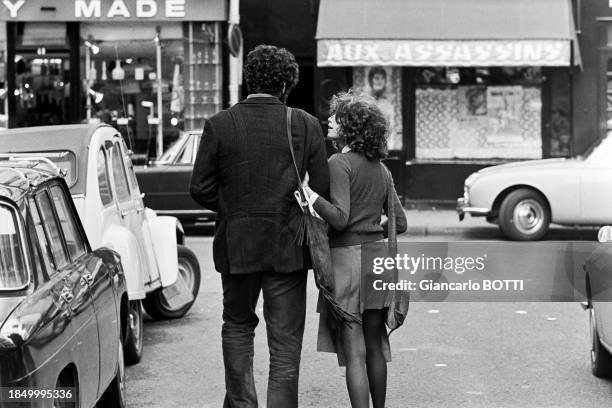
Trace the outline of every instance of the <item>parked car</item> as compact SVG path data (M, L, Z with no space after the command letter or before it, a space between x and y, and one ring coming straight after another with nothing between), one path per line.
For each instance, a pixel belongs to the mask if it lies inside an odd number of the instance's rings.
M90 241L94 247L105 246L112 248L120 254L125 271L130 302L128 319L130 323L124 344L126 363L133 364L140 360L142 353L142 306L153 318L174 318L183 316L190 308L198 294L200 282L200 268L196 255L185 246L182 226L176 218L159 216L144 206L127 146L117 130L107 125L65 125L7 130L2 135L2 148L5 152L4 156L13 160L38 160L41 166L48 162L64 170L74 202Z
M565 225L596 225L612 224L612 153L612 137L603 139L589 150L584 156L573 158L534 160L505 164L486 168L472 174L465 180L463 197L457 200L457 211L461 220L467 214L486 217L487 221L497 223L504 234L513 240L539 240L546 234L550 223Z
M124 407L124 356L122 338L127 335L128 317L128 299L125 278L119 255L108 248L92 250L64 180L45 171L3 162L0 166L0 381L6 406L25 406L7 401L18 387L30 387L40 390L56 390L61 387L67 387L63 394L72 400L59 400L61 394L53 395L26 406L97 407Z
M612 378L612 227L608 225L601 228L598 235L598 240L602 243L587 259L584 266L586 294L586 300L583 304L584 309L588 311L590 339L590 357L592 373L597 377Z
M192 224L199 220L204 221L214 220L216 215L214 212L204 209L192 199L189 193L189 184L202 133L202 131L183 132L179 137L164 153L159 160L150 162L146 167L136 167L136 176L141 189L145 193L144 200L145 204L152 209L159 215L168 215L176 217L184 223Z

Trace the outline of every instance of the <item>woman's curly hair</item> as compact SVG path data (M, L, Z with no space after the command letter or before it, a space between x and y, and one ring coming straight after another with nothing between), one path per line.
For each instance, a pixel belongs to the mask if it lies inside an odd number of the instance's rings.
M362 153L368 160L387 158L387 135L388 125L387 120L375 101L371 96L353 91L352 90L347 93L341 93L334 96L331 102L330 109L330 114L335 116L336 121L339 125L338 130L338 134L351 149L351 151Z
M244 77L249 91L253 93L267 93L273 95L281 95L285 85L285 95L289 93L297 84L299 80L299 68L294 56L291 52L283 48L279 48L275 46L262 44L253 49L247 56L244 68Z

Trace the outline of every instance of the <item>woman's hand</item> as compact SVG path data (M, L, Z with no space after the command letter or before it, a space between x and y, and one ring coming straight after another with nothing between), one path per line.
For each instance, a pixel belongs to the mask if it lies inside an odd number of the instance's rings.
M312 190L308 184L302 184L302 187L308 201L312 203L317 199L315 197L311 202L311 198L310 197L314 196L318 197L318 194Z
M318 194L312 190L308 184L309 180L309 175L307 171L303 179L301 186L304 193L308 202L312 205L317 198L318 198Z

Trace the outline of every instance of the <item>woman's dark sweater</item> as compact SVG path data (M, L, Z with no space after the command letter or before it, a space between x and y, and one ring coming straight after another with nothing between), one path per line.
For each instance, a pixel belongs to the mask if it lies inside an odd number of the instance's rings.
M329 160L330 180L330 202L321 197L316 199L313 206L316 212L329 223L332 228L330 235L330 247L336 247L357 245L380 240L387 236L387 222L381 224L381 216L383 211L387 215L387 186L385 172L379 160L368 160L362 153L350 152L334 154ZM396 225L398 234L406 231L407 225L405 213L397 195L394 190Z

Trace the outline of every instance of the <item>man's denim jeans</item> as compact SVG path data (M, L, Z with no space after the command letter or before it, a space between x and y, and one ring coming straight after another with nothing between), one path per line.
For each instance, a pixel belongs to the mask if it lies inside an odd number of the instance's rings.
M290 273L263 272L241 275L222 274L223 296L223 316L222 341L225 371L226 393L224 408L254 408L258 406L253 374L254 332L259 320L255 312L259 294L263 291L264 311L270 356L267 402L268 408L293 408L298 406L298 391L299 369L306 310L306 292L307 270Z

